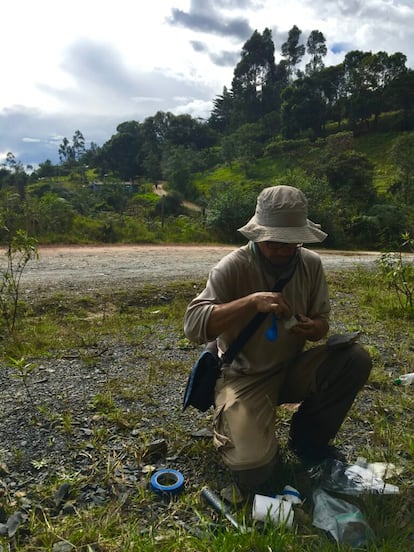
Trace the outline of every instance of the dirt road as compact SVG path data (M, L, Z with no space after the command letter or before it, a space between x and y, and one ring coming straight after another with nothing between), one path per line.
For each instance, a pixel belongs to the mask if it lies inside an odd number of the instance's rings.
M100 288L123 286L129 283L134 285L154 283L158 281L189 280L199 281L206 278L211 267L224 255L235 248L231 246L170 245L166 246L148 245L116 245L112 246L79 246L41 247L39 261L30 261L26 267L22 277L22 288L27 292L32 293L38 290L92 290ZM326 269L355 267L359 264L372 263L379 257L379 253L361 252L356 253L319 251Z

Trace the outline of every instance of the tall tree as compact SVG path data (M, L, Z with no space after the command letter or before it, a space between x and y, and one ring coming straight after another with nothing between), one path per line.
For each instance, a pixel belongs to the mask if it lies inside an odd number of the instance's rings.
M143 151L143 165L146 175L154 180L158 180L162 178L162 169L161 164L164 152L168 148L172 146L182 146L197 151L214 145L217 139L216 135L211 126L200 119L193 118L190 114L175 115L170 112L163 112L159 111L155 116L146 118L142 125Z
M26 185L28 180L28 176L25 171L22 163L16 159L15 155L11 152L7 152L6 159L3 166L7 167L8 171L10 171L10 175L9 182L14 185L18 193L21 200L25 199L26 191Z
M36 172L36 176L39 178L46 177L51 177L56 175L57 173L56 167L52 164L51 160L47 159L42 163L39 163L39 166Z
M314 136L320 136L322 131L326 117L326 103L323 98L313 77L304 77L298 79L282 91L281 121L282 127L282 134L287 138L295 138L301 131L312 130Z
M346 103L347 95L345 86L344 69L343 64L339 64L334 66L325 67L312 76L317 79L319 88L326 104L327 115L327 119L336 122L340 129L341 122L345 115Z
M311 57L310 61L306 65L305 70L308 75L311 75L317 71L319 71L324 68L323 58L327 53L326 40L324 36L321 32L317 30L313 30L310 34L307 41L306 46L306 51Z
M403 109L402 128L406 130L413 128L414 102L414 71L408 68L407 71L401 74L389 84L386 91L388 108L393 109Z
M73 151L70 143L67 137L64 137L61 144L60 145L58 150L59 158L62 164L65 164L70 162L73 157Z
M194 197L195 190L192 183L192 162L193 158L192 151L184 146L170 145L164 149L162 162L163 176L168 180L170 185L175 191L180 193L185 197L190 198Z
M305 46L299 43L302 31L295 25L289 30L287 41L281 45L281 53L285 60L287 65L287 69L290 79L292 79L294 75L295 71L295 67L299 64L302 58L305 53Z
M354 126L359 122L367 122L373 114L376 120L381 112L386 110L386 91L395 80L406 71L405 64L405 56L398 53L390 56L385 52L370 53L357 50L346 53L344 61L344 74L348 97L348 115Z
M142 171L143 143L141 124L135 121L128 121L118 125L116 134L112 136L110 140L104 144L100 151L99 156L100 162L103 172L112 171L119 177L124 180L131 180L140 175Z
M265 107L262 101L266 94L266 89L271 87L275 80L275 73L276 69L274 55L274 45L270 29L265 28L261 35L256 29L251 37L243 46L241 55L241 59L235 68L232 83L232 92L238 116L237 127L246 122L253 122L265 113Z
M83 135L80 130L76 130L72 139L72 146L73 156L75 161L79 161L81 157L85 152L85 139Z
M212 128L221 132L226 132L231 129L234 112L234 106L233 93L224 86L222 95L217 96L213 101L213 108L210 115L209 124Z
M153 116L147 117L142 124L143 142L143 165L146 176L154 180L161 180L162 176L162 170L161 166L163 147L166 142L168 129L172 115L172 113L159 111Z
M213 145L215 141L215 136L211 129L204 122L199 119L194 118L188 114L184 114L176 115L170 114L169 123L165 135L165 142L169 144L186 146L198 150Z

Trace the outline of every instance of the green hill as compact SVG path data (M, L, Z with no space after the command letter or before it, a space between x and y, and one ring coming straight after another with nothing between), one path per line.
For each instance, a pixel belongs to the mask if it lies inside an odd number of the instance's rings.
M327 140L336 134L332 133L325 139L319 139L314 142L305 139L288 141L276 140L267 145L262 157L250 162L247 166L238 160L226 165L222 164L213 169L196 175L194 181L199 193L209 196L209 191L217 185L225 183L236 185L251 183L254 188L271 184L293 171L301 169L307 172L315 170L320 161L326 147ZM373 165L373 183L376 189L381 195L386 193L395 180L397 170L390 158L390 151L395 141L403 136L414 135L413 131L402 131L384 130L381 126L377 129L371 129L352 138L352 148L357 152L366 156Z

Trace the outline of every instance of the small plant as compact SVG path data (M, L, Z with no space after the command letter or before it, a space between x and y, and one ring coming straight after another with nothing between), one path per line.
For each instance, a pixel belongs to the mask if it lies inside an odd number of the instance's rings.
M25 356L19 359L15 359L10 357L9 360L14 371L13 377L20 379L22 383L26 393L26 395L32 407L33 411L35 411L35 401L31 393L30 387L28 383L30 376L36 367L36 365L30 362L26 362Z
M7 256L7 267L1 272L0 291L0 312L9 334L13 333L17 317L20 295L20 283L22 275L27 264L31 260L38 257L37 240L31 237L24 230L17 230L16 234L13 236L9 242L6 254Z
M42 458L38 460L32 460L31 463L36 470L40 470L48 466L48 459L46 458Z
M22 465L24 458L24 453L22 449L14 447L12 453L13 451L14 462L16 466L17 467L19 467L21 465Z
M61 419L64 433L68 434L66 435L71 435L73 431L73 424L72 415L69 411L62 414Z
M108 393L98 394L92 399L92 408L98 412L105 414L115 409L115 402L111 393L109 391Z
M383 253L379 261L381 272L389 288L395 291L400 305L402 309L412 311L414 308L414 262L406 258L403 253L410 253L414 252L414 239L407 232L402 235L403 240L399 252L389 253Z

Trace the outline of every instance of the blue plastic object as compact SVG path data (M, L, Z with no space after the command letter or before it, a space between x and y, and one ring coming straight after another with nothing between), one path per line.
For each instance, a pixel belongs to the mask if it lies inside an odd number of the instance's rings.
M177 470L169 469L163 469L159 470L152 475L150 482L152 490L158 494L178 494L183 490L184 486L184 477L181 472Z
M276 340L278 336L278 328L276 315L272 313L272 325L266 330L266 334L265 334L267 339L272 342L276 341Z

